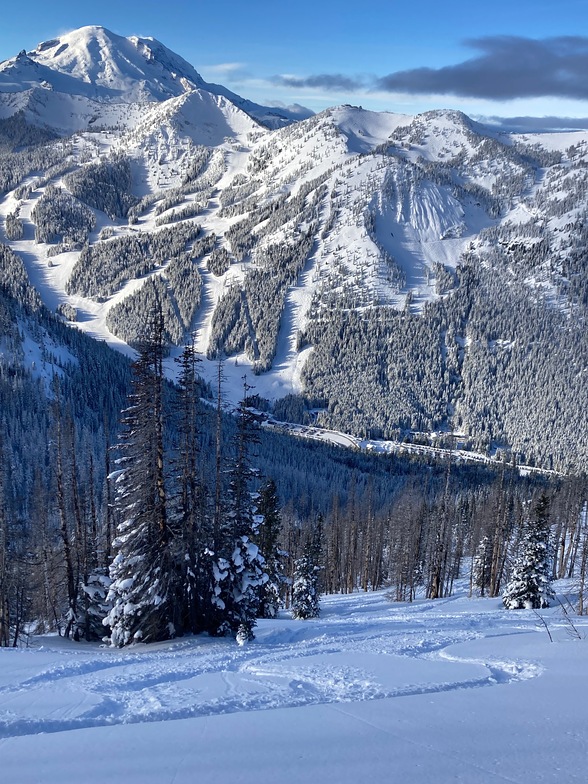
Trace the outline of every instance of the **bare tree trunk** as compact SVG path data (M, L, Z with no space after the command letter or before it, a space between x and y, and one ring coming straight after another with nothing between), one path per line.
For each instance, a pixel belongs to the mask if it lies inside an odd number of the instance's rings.
M56 402L54 407L56 419L56 447L57 451L56 460L57 501L59 514L59 530L62 543L66 574L68 602L68 615L64 632L64 636L68 639L75 624L77 613L78 585L73 560L72 547L68 522L68 514L65 494L63 457L62 428L59 393L59 389L57 388Z
M6 500L4 484L4 453L2 441L0 439L0 647L8 647L10 643L10 622L9 583L8 534L7 527L8 525L8 518L6 506Z

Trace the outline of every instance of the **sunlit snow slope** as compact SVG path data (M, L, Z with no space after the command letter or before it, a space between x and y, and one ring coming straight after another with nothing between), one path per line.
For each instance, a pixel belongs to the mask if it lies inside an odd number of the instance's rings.
M243 371L256 372L256 392L273 400L293 392L317 392L304 370L318 340L311 327L343 312L366 313L382 307L414 315L425 313L428 304L453 296L456 270L466 257L472 270L495 269L505 291L513 281L524 286L522 295L572 315L577 273L568 261L586 241L582 228L586 211L588 133L510 135L479 125L457 111L434 111L414 117L342 106L296 122L287 112L280 117L200 78L194 68L154 39L117 36L100 27L84 27L0 63L0 132L20 138L30 126L58 135L41 162L18 158L22 171L14 182L8 178L0 204L1 238L23 257L30 276L49 308L69 306L80 328L125 350L137 334L152 285L166 298L170 342L178 347L195 332L198 349L208 358L203 371L212 377L217 356L227 357L228 392L237 397ZM448 403L441 412L427 412L422 426L412 414L411 429L479 429L473 415L450 386L463 383L463 371L475 347L465 310L461 323L440 331L440 362L455 362L430 383L447 385ZM39 213L55 195L55 188L90 205L95 223L82 241L71 242L63 229L39 238ZM487 341L493 352L517 344L511 327ZM121 207L111 210L91 190L113 189ZM320 386L317 395L332 415L338 403ZM382 368L384 397L396 371ZM332 416L327 425L342 428Z
M571 639L565 619L557 609L544 612L554 643L532 611L504 611L497 600L469 599L462 593L451 599L397 604L381 593L324 597L320 619L294 622L284 615L274 621L260 621L256 641L240 649L232 640L197 638L118 650L70 643L54 637L37 638L29 650L0 649L0 754L5 774L25 784L69 781L82 758L87 783L123 779L131 784L177 784L194 781L280 782L343 784L372 780L474 784L551 784L583 782L588 732L588 712L584 678L586 639ZM585 631L582 620L574 619L581 634Z

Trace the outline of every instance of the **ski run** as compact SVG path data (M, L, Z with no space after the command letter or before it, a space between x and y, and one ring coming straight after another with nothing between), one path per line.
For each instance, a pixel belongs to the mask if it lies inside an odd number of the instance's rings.
M4 771L21 784L51 784L79 777L87 784L124 781L128 784L181 784L185 782L320 782L324 784L373 781L426 784L432 781L468 784L585 782L588 747L588 683L585 675L587 618L567 617L559 604L542 612L504 610L499 599L468 598L465 583L451 599L394 603L385 591L324 596L319 619L295 622L284 610L276 620L260 620L254 641L239 648L233 640L202 636L117 650L95 644L76 644L55 636L36 637L28 649L0 649L0 757Z

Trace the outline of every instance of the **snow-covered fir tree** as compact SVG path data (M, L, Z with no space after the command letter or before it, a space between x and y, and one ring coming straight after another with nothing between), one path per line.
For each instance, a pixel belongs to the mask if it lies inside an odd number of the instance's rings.
M120 647L137 641L146 642L168 639L174 636L174 562L172 550L173 537L168 518L164 463L163 426L162 317L159 311L149 338L141 345L139 356L133 367L134 375L130 405L124 413L120 450L122 454L119 460L120 472L116 480L117 490L116 502L121 520L113 546L116 553L110 569L111 584L108 597L113 606L103 623L111 628L111 645Z
M319 576L320 571L322 528L322 520L321 517L308 533L302 555L295 563L292 592L292 618L303 620L318 617L320 612Z
M256 514L258 524L256 541L264 559L267 579L260 588L259 618L275 618L282 604L281 593L287 580L283 570L283 564L286 554L280 546L278 542L282 526L280 515L276 484L271 478L260 489L257 501Z
M472 561L472 567L471 582L472 592L476 592L480 596L485 596L490 587L491 581L492 558L493 550L491 538L486 535L482 539L478 545Z
M549 559L549 498L543 493L537 502L532 514L524 522L518 553L514 563L510 578L503 595L503 604L508 609L541 609L549 606L555 595L551 586L551 571Z
M212 603L220 613L221 622L215 632L219 634L234 634L239 642L243 643L254 638L253 630L258 615L260 586L268 579L264 569L263 557L254 541L257 531L253 497L249 486L256 473L251 464L251 450L258 437L256 432L258 425L255 415L248 406L247 395L250 388L245 382L245 394L238 407L235 452L230 471L227 501L223 509L223 520L219 534L219 545L213 566L214 580Z
M103 639L105 633L103 620L108 614L112 608L108 600L111 581L106 569L95 568L88 576L81 587L82 597L81 603L84 608L83 625L82 630L84 639L96 641Z

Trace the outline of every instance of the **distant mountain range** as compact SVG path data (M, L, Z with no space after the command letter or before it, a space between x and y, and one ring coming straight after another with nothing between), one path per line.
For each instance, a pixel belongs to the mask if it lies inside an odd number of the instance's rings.
M162 304L171 356L194 332L210 378L218 357L224 357L228 393L237 397L243 372L255 372L256 393L269 400L276 419L315 422L362 437L448 441L453 433L460 444L561 470L588 469L588 348L585 331L588 302L587 240L588 132L505 134L454 111L432 111L414 117L341 106L316 114L260 106L203 80L191 65L153 38L119 37L100 27L83 27L0 63L0 240L23 261L28 277L44 304L92 335L127 351L141 336L149 309ZM1 273L18 296L14 270L7 263Z

